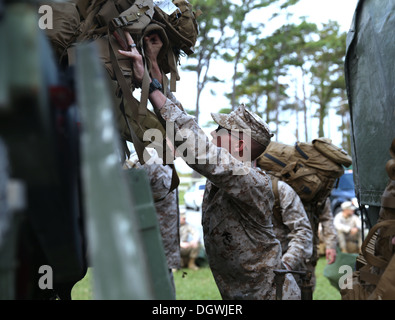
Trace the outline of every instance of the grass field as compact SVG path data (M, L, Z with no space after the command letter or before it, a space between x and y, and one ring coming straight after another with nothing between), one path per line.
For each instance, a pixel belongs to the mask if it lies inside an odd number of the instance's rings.
M328 279L323 275L323 271L326 265L326 262L325 257L321 257L318 262L316 268L316 287L313 295L313 299L316 300L340 300L341 298L339 291L331 285Z
M177 300L221 300L221 298L210 269L206 267L195 271L186 269L182 269L178 271L174 272L174 279L176 287L177 296ZM317 282L315 291L313 297L314 300L340 300L340 294L334 287L330 285L328 279L323 276L323 271L326 264L325 258L320 258L317 265L316 272ZM75 285L72 291L72 296L73 300L93 300L92 277L92 271L90 268L87 274L84 279L83 279Z

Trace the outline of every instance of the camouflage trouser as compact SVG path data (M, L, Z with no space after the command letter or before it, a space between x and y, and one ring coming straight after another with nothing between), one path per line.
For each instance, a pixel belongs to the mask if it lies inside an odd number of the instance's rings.
M312 290L314 293L316 282L315 270L317 262L318 261L310 261L306 263L305 268L306 269L312 273L312 277L311 278L310 283L312 286Z

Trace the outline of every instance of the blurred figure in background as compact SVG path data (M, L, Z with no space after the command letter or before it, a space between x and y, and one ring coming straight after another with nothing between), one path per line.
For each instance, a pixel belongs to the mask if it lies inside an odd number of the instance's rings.
M196 270L199 268L196 264L196 258L198 257L200 248L199 235L198 231L192 226L186 222L186 217L185 213L181 213L180 218L180 239L181 261L181 267Z
M345 201L341 206L342 211L337 214L334 219L334 224L337 231L338 236L339 246L342 252L349 253L359 253L360 248L362 244L361 229L361 220L355 213L356 207L349 201Z
M166 165L158 164L159 157L155 149L151 148L146 148L152 158L147 162L141 165L136 152L132 153L129 159L124 162L124 169L128 169L132 168L145 170L149 179L160 231L169 271L170 278L175 292L175 288L172 270L180 267L179 229L179 212L178 189L171 190L172 169Z

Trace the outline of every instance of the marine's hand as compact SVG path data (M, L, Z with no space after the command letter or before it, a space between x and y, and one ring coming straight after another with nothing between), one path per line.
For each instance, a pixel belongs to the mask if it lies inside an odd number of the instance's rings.
M144 37L145 51L146 56L153 62L156 62L160 51L163 45L163 43L160 37L156 32L152 34Z
M134 79L136 83L141 84L143 79L144 71L144 66L143 59L141 55L137 49L131 36L129 32L125 31L125 34L130 51L119 50L119 53L130 58L132 60L134 75Z
M353 227L352 229L351 227L350 234L353 235L354 235L358 233L359 229L357 227Z
M335 262L336 258L336 249L326 249L326 256L327 264L331 264Z
M130 51L120 50L119 49L119 53L125 56L130 58L132 61L134 76L134 81L137 85L141 85L142 83L145 71L145 66L143 60L143 58L140 53L137 49L131 36L127 31L125 34ZM154 108L160 110L165 104L167 99L160 90L154 90L149 96L150 101ZM148 80L151 81L151 79Z

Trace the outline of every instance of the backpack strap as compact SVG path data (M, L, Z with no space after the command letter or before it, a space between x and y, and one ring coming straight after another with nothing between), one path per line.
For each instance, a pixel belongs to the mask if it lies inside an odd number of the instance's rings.
M282 224L282 217L281 213L282 211L281 207L280 202L278 187L278 183L279 179L277 177L270 175L272 182L272 188L274 196L273 214L274 218L281 224Z
M170 71L170 90L173 92L177 91L176 90L176 81L180 80L180 78L177 67L177 59L171 47L168 51L168 64Z
M307 160L309 159L309 156L304 152L303 151L299 146L297 142L295 144L295 148L302 157Z
M286 164L273 156L267 153L264 153L264 156L271 160L279 165L283 167L286 167Z
M128 100L132 109L132 114L133 118L137 124L141 127L142 120L146 117L146 108L139 108L140 102L132 96L131 90L121 70L115 55L115 53L117 46L115 39L109 31L108 34L108 39L110 46L110 57L113 68L118 82L122 91L123 97ZM141 163L145 163L143 155L144 153L145 147L143 143L138 137L134 131L127 117L125 112L123 102L121 105L121 111L124 117L131 135L137 154ZM146 76L143 77L147 78Z

